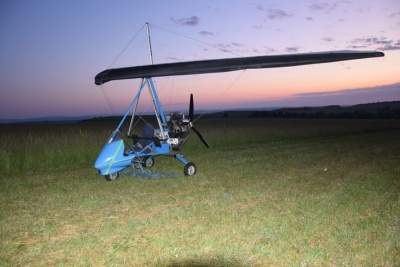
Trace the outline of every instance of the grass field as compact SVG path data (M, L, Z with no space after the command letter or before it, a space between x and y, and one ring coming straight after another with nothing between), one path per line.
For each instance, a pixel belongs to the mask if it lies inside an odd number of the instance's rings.
M194 135L182 152L188 160L197 164L198 172L194 177L183 177L183 164L171 158L156 157L154 170L178 172L180 178L146 179L124 175L115 181L108 182L94 171L93 164L100 150L117 123L0 125L0 172L1 176L0 199L0 266L11 266L206 266L400 266L400 121L342 120L319 120L206 119L197 121L196 125L212 148L206 149Z

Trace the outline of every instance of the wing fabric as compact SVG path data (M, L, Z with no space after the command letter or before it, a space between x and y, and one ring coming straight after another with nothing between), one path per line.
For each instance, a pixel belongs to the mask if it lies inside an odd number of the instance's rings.
M95 85L100 85L109 81L116 80L130 79L151 77L172 76L210 73L234 71L238 70L249 69L272 68L324 63L376 57L383 57L384 53L377 51L333 51L329 52L324 52L297 54L281 55L272 55L252 57L247 57L207 60L182 62L151 65L129 67L113 69L108 69L96 75L95 80Z

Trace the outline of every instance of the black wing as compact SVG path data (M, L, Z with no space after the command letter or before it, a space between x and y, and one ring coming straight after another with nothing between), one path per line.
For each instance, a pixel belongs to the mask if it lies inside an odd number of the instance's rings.
M329 52L307 53L301 54L275 55L220 59L183 62L161 64L129 67L114 69L108 69L96 75L95 80L95 85L100 85L109 81L116 80L152 77L198 74L233 71L247 69L271 68L284 67L332 62L367 58L378 57L383 57L384 53L377 51L331 51Z

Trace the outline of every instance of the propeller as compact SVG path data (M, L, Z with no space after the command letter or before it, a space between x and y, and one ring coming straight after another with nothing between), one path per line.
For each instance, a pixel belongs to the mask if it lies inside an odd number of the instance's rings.
M209 147L209 146L205 139L203 137L197 129L193 126L192 122L194 114L194 107L193 98L193 94L190 95L189 113L189 120L191 128L192 128L199 138L208 149Z

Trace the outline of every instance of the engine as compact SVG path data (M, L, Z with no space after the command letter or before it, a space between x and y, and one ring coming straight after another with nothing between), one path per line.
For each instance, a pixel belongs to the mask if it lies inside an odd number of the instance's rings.
M173 150L180 150L186 142L191 126L190 121L184 117L186 116L181 112L172 112L169 117L169 121L167 118L167 125L169 129L169 135L170 139L168 142Z

